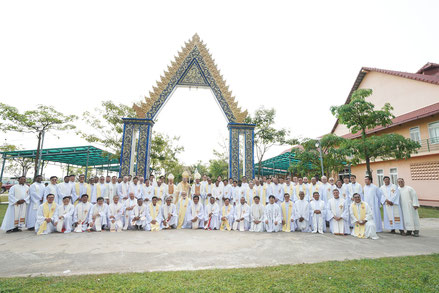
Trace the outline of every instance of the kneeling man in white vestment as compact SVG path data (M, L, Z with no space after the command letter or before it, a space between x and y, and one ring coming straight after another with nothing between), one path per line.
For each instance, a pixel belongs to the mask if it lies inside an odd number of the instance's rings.
M220 229L221 231L228 230L226 231L231 231L233 225L234 215L234 208L230 203L230 198L225 198L224 203L224 204L221 209L220 216Z
M192 229L196 229L203 228L204 226L204 210L203 206L200 202L200 196L198 195L193 195L192 200L191 207Z
M54 223L57 216L57 206L54 201L55 195L49 193L46 197L46 202L39 207L37 214L37 219L35 227L35 231L37 232L37 235L45 234L49 234L55 231Z
M74 231L78 233L86 231L88 226L89 213L91 209L92 205L91 204L88 200L90 195L84 194L81 197L81 202L78 203L75 208L73 220L75 227L76 227Z
M250 225L250 208L246 201L245 197L241 197L240 199L240 203L235 206L235 211L234 216L235 220L233 224L233 230L246 231L249 229Z
M55 219L55 224L57 232L64 233L69 233L72 231L73 219L73 214L75 209L73 205L71 203L71 197L69 196L64 196L62 205L58 207L57 215L57 219Z
M350 209L351 220L354 228L353 229L351 235L355 236L359 238L365 238L378 239L376 232L376 228L375 223L373 219L373 213L371 209L367 203L361 200L360 194L354 193L353 197L355 201L351 204Z
M294 208L294 216L296 223L297 230L303 232L310 232L310 222L309 224L310 213L309 202L305 199L305 195L304 191L300 191L298 195L299 199L295 201Z
M331 233L337 235L341 235L350 234L349 221L348 223L349 215L349 208L346 203L345 199L340 198L339 191L337 188L332 191L333 197L328 200L326 211L327 218L326 219L330 224L330 229Z
M275 196L270 194L269 198L269 202L266 206L264 211L264 215L265 229L268 232L278 232L281 230L282 222L282 217L280 207L279 205L275 203Z
M113 202L109 204L108 211L108 223L110 231L111 232L121 232L123 227L123 221L124 205L118 200L120 199L119 195L114 195L113 198Z
M209 203L206 205L205 210L205 218L206 222L205 226L205 230L218 230L219 228L219 207L217 203L215 202L215 198L216 197L212 196L209 199Z
M164 203L161 207L162 223L162 228L165 229L175 229L177 226L177 222L178 218L177 209L174 203L173 202L173 196L169 195L166 197L165 204Z
M162 218L160 206L158 203L158 199L157 196L152 196L152 201L149 205L148 212L149 212L149 216L147 218L147 223L146 230L149 231L155 232L156 231L160 231L162 228Z
M264 230L264 225L263 221L264 219L264 208L263 204L260 203L260 198L257 194L253 199L253 203L251 206L250 217L251 223L250 230L248 231L255 232L263 232Z
M89 224L88 231L93 230L99 232L101 232L107 225L107 221L108 207L106 203L104 202L104 198L102 197L98 197L97 200L97 204L93 205L89 214Z
M137 201L137 204L133 210L131 217L131 225L137 230L144 230L146 229L147 215L147 211L148 211L146 206L143 202L143 198L139 198Z
M317 192L313 192L313 200L310 201L311 224L312 226L312 233L317 233L323 234L326 228L325 213L325 204L323 200L319 199L321 195Z

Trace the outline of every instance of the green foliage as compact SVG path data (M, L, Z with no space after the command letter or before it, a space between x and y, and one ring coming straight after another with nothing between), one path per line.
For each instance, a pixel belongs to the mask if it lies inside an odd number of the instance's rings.
M228 177L228 165L227 156L225 152L221 152L219 151L213 150L213 153L215 157L214 159L209 160L209 165L208 169L209 173L209 176L215 180L220 175L223 179Z
M31 158L27 158L18 157L14 158L10 158L6 160L5 171L11 174L15 177L24 176L26 176L28 172L32 167L34 164L34 160ZM4 144L0 146L0 152L4 152L15 151L22 149L21 148L15 145L4 143Z
M170 138L168 135L160 134L162 133L153 132L152 137L152 141L150 154L151 158L151 163L150 170L155 172L157 175L166 172L167 174L172 173L175 177L175 182L181 181L181 175L184 170L184 166L178 161L177 156L180 153L184 150L184 147L178 145L179 137L174 137Z
M326 175L331 174L332 171L338 171L343 168L346 162L347 150L343 148L339 148L345 141L345 139L332 134L327 134L320 139L320 141L316 139L305 139L301 144L302 148L293 148L292 151L295 155L295 158L299 160L299 162L291 166L290 171L293 171L293 174L311 177L317 175L321 176L321 165L319 148L315 146L318 142L321 145L324 170Z
M217 269L194 271L179 271L115 274L85 275L65 277L26 277L4 278L0 279L0 288L6 292L18 291L23 292L59 292L63 291L126 292L130 291L139 292L312 292L437 292L439 288L439 272L437 268L439 261L439 254L426 255L342 261L332 261L312 264L284 265L269 267L229 269Z
M332 113L338 120L340 124L345 124L352 133L361 133L361 139L350 140L345 144L340 146L344 148L353 156L352 161L358 163L365 160L368 174L372 175L370 168L370 161L379 158L394 158L398 159L407 158L421 146L417 143L400 135L394 134L375 136L367 136L366 131L373 129L378 126L386 127L392 124L392 120L395 116L390 112L394 108L387 102L380 110L376 110L374 104L365 100L372 94L372 89L358 89L351 96L349 103L339 106L333 106L330 108Z

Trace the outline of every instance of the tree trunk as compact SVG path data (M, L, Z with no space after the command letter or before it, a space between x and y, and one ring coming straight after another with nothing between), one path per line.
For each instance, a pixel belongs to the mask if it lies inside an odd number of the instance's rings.
M370 158L368 154L366 140L366 131L364 128L362 131L362 137L364 148L364 154L366 162L367 176L371 176L370 177L371 182L373 182L372 174L370 168Z
M258 176L260 179L261 175L261 166L262 160L259 160L258 165Z
M40 175L38 173L38 163L40 155L41 149L40 150L41 144L42 132L39 132L38 137L38 143L36 155L35 160L34 176Z

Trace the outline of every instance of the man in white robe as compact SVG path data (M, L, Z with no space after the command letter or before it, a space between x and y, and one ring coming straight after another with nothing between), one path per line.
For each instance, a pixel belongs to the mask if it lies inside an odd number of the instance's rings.
M172 196L174 203L173 201L174 205L176 203L175 201L176 195L175 197L176 191L176 186L174 183L174 176L173 174L169 174L167 178L168 178L168 182L166 186L166 197L171 196Z
M361 200L361 195L357 193L353 194L354 203L351 204L350 209L351 219L353 227L351 235L360 238L370 238L374 240L378 239L376 232L376 228L375 223L373 219L374 215L367 202Z
M192 228L191 205L191 201L188 197L186 192L184 191L180 193L180 198L176 206L177 208L178 217L177 224L177 229L190 229Z
M419 237L420 224L418 211L419 205L420 207L416 191L412 187L406 186L403 178L399 178L398 181L400 196L401 205L403 216L405 229L407 230L406 235L412 235L416 237Z
M356 180L356 175L352 174L351 173L350 180L349 189L349 193L351 197L352 202L354 201L353 198L353 194L356 193L360 194L360 195L363 201L363 189L361 185Z
M54 220L55 228L56 226L56 231L60 233L69 233L72 231L73 221L73 215L75 208L73 204L71 204L71 198L67 195L63 200L63 204L60 206L58 206L57 214L57 218Z
M92 190L90 185L85 182L85 175L81 174L79 177L79 182L74 183L72 189L72 203L75 204L80 201L80 198L82 194L87 194L91 195L92 193L91 189Z
M338 189L333 189L333 196L328 200L326 208L326 219L330 224L330 230L332 234L339 235L346 235L350 234L349 223L349 218L348 214L350 213L349 207L344 199L340 198L339 191Z
M365 176L364 197L363 196L365 202L367 202L369 207L371 208L374 215L374 219L376 227L376 232L382 232L382 225L380 208L382 195L380 190L377 186L373 184L370 177L369 176Z
M121 202L129 198L130 185L128 181L128 176L124 176L123 179L123 180L119 185L118 187L117 194L119 197Z
M191 215L192 229L196 229L203 228L204 226L204 210L203 206L200 202L200 197L197 195L193 195L192 199L191 208Z
M58 187L60 192L59 196L60 202L57 202L58 206L61 206L63 201L64 197L68 197L73 198L73 186L70 181L70 177L68 176L64 176L64 182L58 184Z
M100 232L104 229L106 228L107 224L108 206L105 202L105 200L103 197L99 197L96 204L92 206L89 215L89 221L88 219L89 225L87 231L93 231Z
M25 227L26 220L27 206L30 203L29 188L25 183L26 179L25 175L18 178L19 183L16 184L9 189L8 200L8 207L5 214L2 224L1 229L8 233L21 231L21 229Z
M162 180L163 176L162 176L157 180L157 184L154 188L154 196L156 196L158 200L158 204L161 205L165 203L165 199L167 192L168 189L166 185Z
M132 227L130 220L132 216L133 212L134 209L137 204L137 198L135 197L135 193L132 191L130 191L128 201L127 199L124 203L124 225L123 230L132 229L135 227Z
M224 185L223 190L222 202L224 206L225 199L227 199L227 197L230 201L232 198L232 189L233 185L230 185L228 180L226 179L224 179L223 182Z
M50 194L56 195L55 196L55 203L59 204L58 205L62 204L62 199L61 192L57 183L58 178L55 176L51 176L50 179L50 183L45 187L44 192L43 201L44 203L47 199L47 195Z
M182 181L177 185L177 189L175 194L176 196L176 198L174 200L175 203L178 203L180 199L182 192L185 192L187 197L191 196L190 195L190 189L191 187L188 181L189 181L189 172L185 171L182 174Z
M133 212L130 219L132 227L134 227L136 231L137 230L144 230L146 229L147 215L148 210L146 205L143 203L143 199L139 198L138 200L137 198L137 205L134 207Z
M294 212L294 206L293 202L290 200L290 196L287 192L284 195L284 202L281 203L280 208L281 206L282 220L282 231L285 232L290 232L295 231Z
M142 187L142 194L145 206L146 205L150 205L148 204L152 201L152 197L154 196L154 187L151 185L149 180L146 180L144 185Z
M310 201L310 217L312 229L312 233L317 233L324 234L322 233L326 230L325 213L325 203L324 201L320 199L320 195L318 192L314 192L313 196L313 200Z
M225 230L230 231L232 230L234 219L234 208L230 203L230 199L226 198L224 202L224 204L220 210L220 230L223 231Z
M324 200L323 199L324 197L322 196L323 192L321 189L321 186L317 181L316 177L312 177L307 189L308 190L308 194L312 195L315 193L313 192L318 192L320 195L320 199Z
M250 217L251 223L249 231L252 232L263 232L264 230L264 222L263 224L264 216L264 207L265 206L260 203L260 198L257 194L253 199L253 203L251 206L250 213Z
M204 187L204 191L202 192L201 199L203 200L201 200L204 207L210 202L210 198L212 195L212 190L214 185L210 177L208 177L207 180L207 182Z
M166 197L165 204L164 203L161 207L162 223L162 228L165 229L173 229L177 228L177 224L178 216L177 209L174 203L173 202L173 197L170 195Z
M275 203L275 196L270 194L269 198L269 202L266 206L264 210L264 216L265 230L268 232L277 232L281 231L282 223L282 219L281 210L279 205Z
M113 198L113 202L109 204L108 211L108 220L107 220L110 231L111 232L121 232L123 227L123 223L124 205L120 202L119 197L120 199L119 195L115 195Z
M113 202L113 198L117 193L118 185L117 180L117 176L112 176L111 181L111 182L107 184L108 188L108 198L107 205L108 205Z
M299 176L297 184L295 185L294 192L294 201L298 200L300 191L303 191L305 195L305 197L304 199L309 202L310 201L309 190L307 187L307 185L303 182L303 178Z
M382 196L381 199L381 204L383 205L384 219L384 229L388 230L395 235L395 229L399 230L401 235L405 237L404 227L403 216L400 203L400 193L398 187L394 184L390 184L390 176L384 176L383 180L384 184L380 188Z
M37 235L44 235L49 234L55 231L54 223L57 218L57 206L54 201L55 197L53 194L48 194L46 197L46 202L40 205L37 214L37 219L36 223L35 228Z
M44 189L45 187L43 182L42 184L42 176L38 174L35 178L34 183L30 186L29 190L29 194L30 200L27 210L26 223L26 228L31 231L34 230L38 208L42 204L43 200L44 193Z
M202 190L202 186L200 182L201 176L197 171L194 175L195 182L192 184L191 189L191 199L192 197L192 200L194 195L198 195L200 198Z
M77 204L75 208L73 220L74 224L75 227L74 232L80 233L86 231L88 226L88 224L89 214L92 206L90 202L88 201L89 197L86 193L81 196L81 202Z
M290 200L294 201L294 185L292 181L291 183L291 177L289 176L287 176L286 181L283 185L283 192L284 194L288 193L290 196Z
M94 184L94 188L92 190L91 203L94 204L97 202L97 198L102 197L106 200L109 198L108 192L109 194L109 189L108 185L105 181L105 177L103 176L101 176L98 183Z
M295 201L293 217L294 217L297 229L298 230L302 232L310 232L310 224L309 220L310 216L309 202L305 200L305 192L300 190L299 195L299 199Z
M208 203L205 208L205 215L204 220L205 218L205 230L218 230L219 228L219 212L220 210L218 205L215 201L215 197L211 196Z
M254 181L253 183L252 179L249 183L249 187L246 189L245 198L248 205L251 206L252 204L253 199L257 194L258 196L258 192L254 185ZM282 196L283 198L283 193ZM282 190L283 192L283 189Z
M233 183L232 192L232 196L231 201L232 199L232 204L234 205L238 204L240 199L241 193L241 187L238 186L238 184L237 180L234 180Z
M214 186L213 187L212 191L212 195L215 199L215 201L218 205L220 209L221 208L223 204L223 185L224 185L222 181L216 181Z
M148 213L146 230L149 231L153 232L160 231L162 228L162 218L160 205L158 203L158 198L154 195L151 202L148 207Z
M247 231L250 227L250 208L248 204L246 203L246 199L242 196L239 204L235 206L233 229L233 230L238 231L238 230L242 232Z
M275 177L273 180L272 189L272 195L276 196L275 197L275 201L279 206L284 200L283 186L278 183L278 178Z
M328 184L328 180L326 176L322 176L321 179L322 181L320 185L320 199L324 201L326 205L329 199L333 197L332 191L333 187L329 182ZM333 182L333 179L332 180Z

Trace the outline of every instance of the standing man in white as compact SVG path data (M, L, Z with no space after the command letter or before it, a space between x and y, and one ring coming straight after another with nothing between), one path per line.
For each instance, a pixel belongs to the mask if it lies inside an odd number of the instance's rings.
M412 235L412 231L414 237L419 237L420 224L418 212L419 204L418 198L416 192L412 187L405 185L405 182L403 178L398 179L399 190L401 198L401 206L404 218L404 226L407 231L406 235Z
M26 220L26 228L29 230L34 230L37 214L38 209L43 200L44 190L44 185L42 182L42 177L41 175L37 175L33 184L30 186L29 191L30 200L27 213Z
M399 230L401 235L405 236L404 229L403 217L400 202L400 193L398 187L394 184L390 184L390 176L386 176L382 179L384 180L384 185L380 187L382 195L381 200L381 204L383 205L384 217L384 229L390 230L392 234L395 233L395 230Z
M26 176L22 176L18 178L19 182L10 188L8 197L9 201L8 207L2 223L1 229L8 233L13 232L19 232L25 225L27 206L30 200L29 193L29 187L25 184L26 180Z
M364 201L367 202L372 211L374 215L374 219L376 227L376 232L382 232L382 224L380 208L381 202L381 192L379 188L375 185L373 184L370 176L365 176L364 197Z

